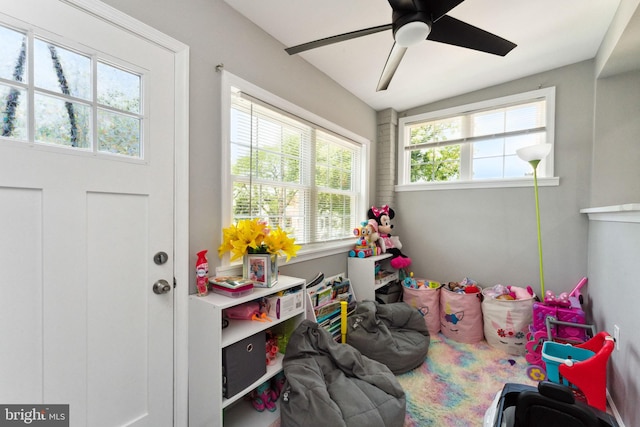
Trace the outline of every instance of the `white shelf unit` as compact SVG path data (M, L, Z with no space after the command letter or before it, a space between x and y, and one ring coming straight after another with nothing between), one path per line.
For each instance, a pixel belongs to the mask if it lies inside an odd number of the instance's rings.
M380 261L382 270L393 271L390 266L390 261L393 254L386 253L381 255L362 258L352 257L348 257L348 277L351 283L353 290L358 301L371 300L375 300L375 291L393 281L398 279L398 275L397 271L393 274L387 276L380 280L376 280L375 273L375 263Z
M280 319L270 318L271 321L231 320L226 328L222 328L223 310L262 297L266 297L294 287L301 287L301 292L305 292L305 280L297 278L279 275L277 284L271 288L255 288L251 294L237 298L233 298L214 293L202 297L191 295L189 300L189 427L246 426L250 425L254 427L268 426L279 418L279 409L273 413L266 410L261 413L257 412L250 403L244 400L244 396L282 370L283 354L278 354L276 360L268 365L266 374L259 378L245 389L230 398L223 398L222 357L222 349L263 330L269 329L293 317L297 326L305 317L305 306Z

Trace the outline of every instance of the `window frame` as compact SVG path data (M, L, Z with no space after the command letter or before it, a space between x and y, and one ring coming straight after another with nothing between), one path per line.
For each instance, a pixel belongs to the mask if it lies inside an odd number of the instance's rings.
M554 175L555 127L555 87L549 87L526 92L425 113L402 117L398 121L398 140L397 149L398 183L395 187L395 191L441 190L483 188L524 187L533 186L533 177L504 178L464 180L410 183L409 159L411 151L405 150L408 145L409 137L409 126L415 123L471 114L478 111L496 109L512 105L523 104L536 100L546 99L546 142L552 145L551 153L539 165L537 169L539 186L559 186L559 178ZM471 143L463 143L461 145L461 162L467 162L470 166L472 159Z
M361 146L360 160L361 164L359 176L355 177L360 183L359 197L360 201L355 210L355 215L364 217L369 203L368 196L369 189L370 153L370 144L369 140L296 105L229 72L222 69L221 74L221 147L220 165L222 186L221 193L220 213L221 227L228 227L232 222L232 181L229 158L230 158L230 115L232 88L237 88L244 92L289 114L297 117L329 132L353 141ZM290 259L289 263L300 262L335 254L340 251L346 251L353 246L353 238L326 242L320 242L304 245L295 258ZM221 260L220 274L225 271L237 267L237 263L231 263L228 252Z

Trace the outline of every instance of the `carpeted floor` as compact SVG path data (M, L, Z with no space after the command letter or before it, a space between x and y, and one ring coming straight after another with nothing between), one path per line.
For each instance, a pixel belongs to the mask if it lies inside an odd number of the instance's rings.
M528 365L523 356L515 356L489 346L485 341L475 344L463 344L446 338L441 334L431 336L430 348L425 363L416 369L397 377L405 391L407 399L407 412L404 427L463 427L482 426L484 413L490 405L496 394L508 382L512 382L535 385L525 372Z
M489 346L485 341L475 344L466 344L447 339L442 334L432 335L427 360L418 368L396 377L406 392L406 415L404 427L467 427L482 426L484 413L491 404L497 392L502 389L506 382L511 382L535 385L526 372L528 365L523 356L515 356ZM269 427L280 427L279 419Z

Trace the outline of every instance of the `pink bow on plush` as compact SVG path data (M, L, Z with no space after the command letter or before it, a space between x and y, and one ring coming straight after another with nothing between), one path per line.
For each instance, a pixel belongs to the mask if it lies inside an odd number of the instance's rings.
M371 207L372 211L376 217L377 218L384 214L387 215L389 214L389 206L387 205L383 205L382 207L378 208L374 206Z

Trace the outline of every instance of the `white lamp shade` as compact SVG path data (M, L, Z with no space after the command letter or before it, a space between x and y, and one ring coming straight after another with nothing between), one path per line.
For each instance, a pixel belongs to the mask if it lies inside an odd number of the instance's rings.
M413 22L409 22L398 29L395 34L395 42L402 47L408 47L416 44L422 41L424 41L429 34L431 30L430 26L427 23L419 21L415 21Z
M547 143L542 144L538 144L521 148L516 151L517 156L521 159L528 162L534 161L538 160L539 161L543 159L548 156L552 149L552 145Z

